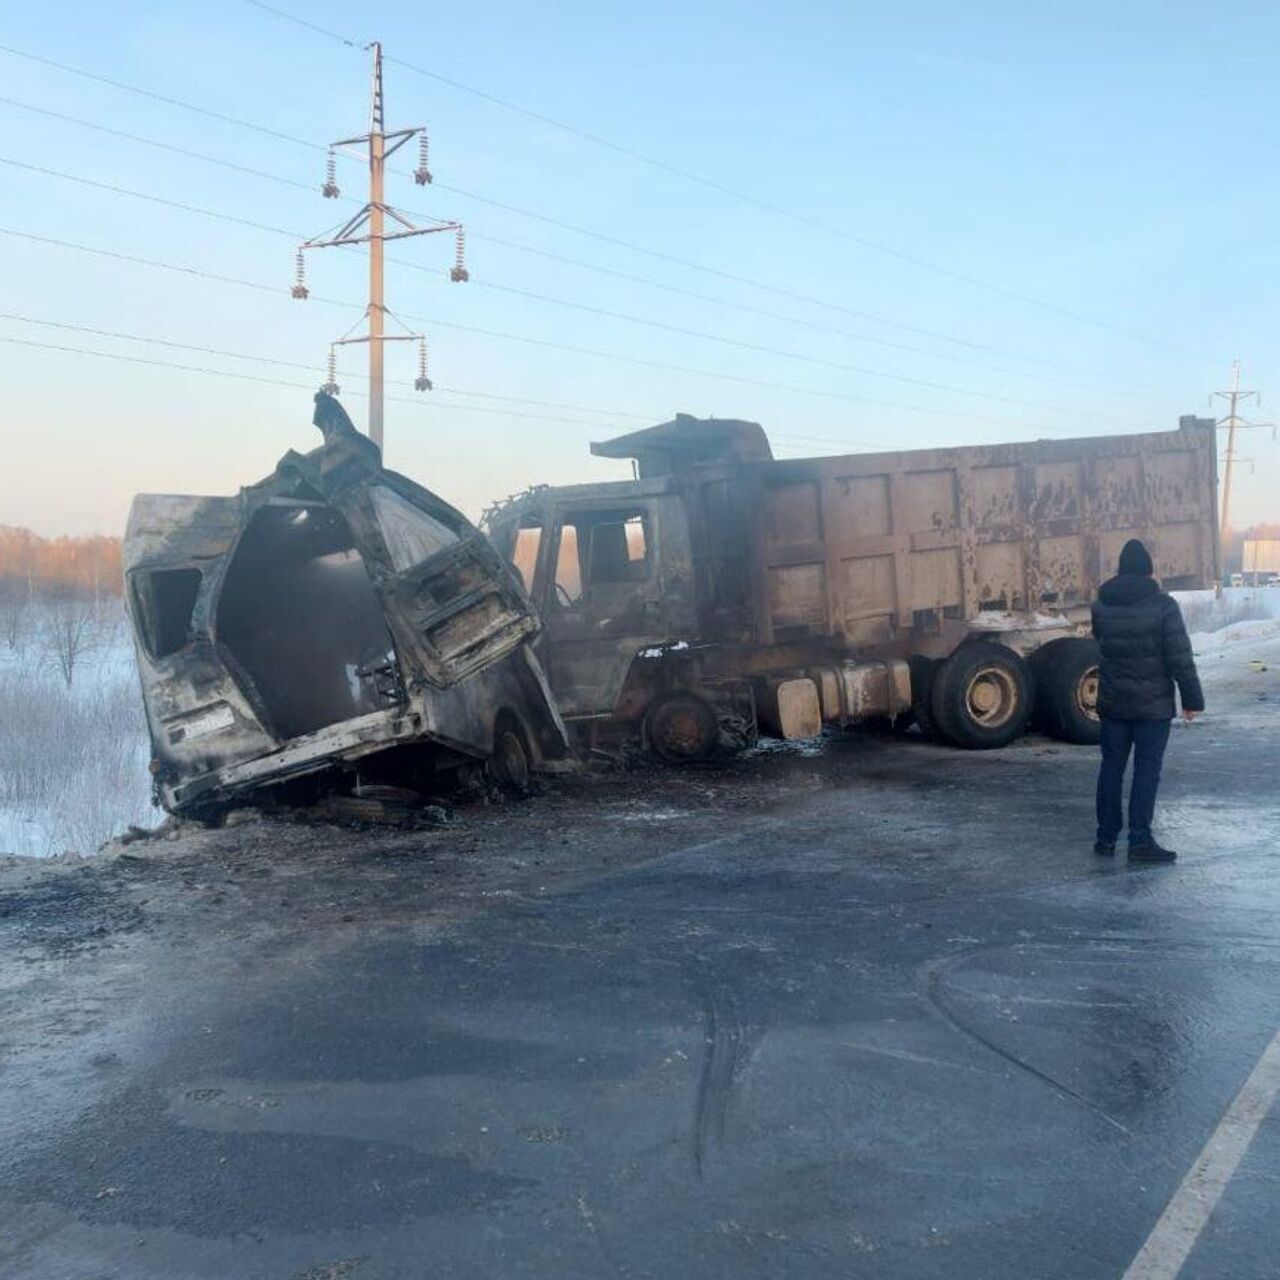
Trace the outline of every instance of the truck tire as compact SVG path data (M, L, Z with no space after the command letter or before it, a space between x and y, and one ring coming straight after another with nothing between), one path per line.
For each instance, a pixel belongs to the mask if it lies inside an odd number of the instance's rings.
M513 795L523 796L529 793L531 786L532 769L529 751L522 731L515 719L505 714L498 721L495 727L493 754L488 762L487 769L490 779L502 790Z
M1035 682L1035 723L1042 732L1061 741L1080 744L1097 744L1100 739L1101 723L1097 711L1099 651L1096 641L1083 637L1068 637L1050 642L1032 655L1031 666Z
M1026 662L1012 650L995 642L980 641L964 644L939 665L933 682L930 700L931 719L940 737L953 745L970 749L990 749L1006 745L1024 731L1032 710L1033 683Z
M650 707L645 719L645 738L650 750L667 764L688 764L706 759L716 747L719 734L716 714L706 702L692 694L678 693L663 698Z

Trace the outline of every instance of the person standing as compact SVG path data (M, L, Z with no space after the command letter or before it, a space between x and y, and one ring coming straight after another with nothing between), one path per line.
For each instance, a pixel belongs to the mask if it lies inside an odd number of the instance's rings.
M1096 792L1097 830L1094 852L1106 856L1114 855L1123 824L1122 799L1124 776L1131 752L1134 760L1128 811L1129 860L1167 863L1176 860L1175 851L1160 846L1151 831L1163 757L1177 708L1174 693L1176 684L1184 719L1190 721L1204 709L1204 698L1179 605L1154 581L1152 556L1140 539L1130 539L1121 550L1117 575L1103 584L1092 607L1092 629L1100 651L1099 713L1101 721L1101 759Z

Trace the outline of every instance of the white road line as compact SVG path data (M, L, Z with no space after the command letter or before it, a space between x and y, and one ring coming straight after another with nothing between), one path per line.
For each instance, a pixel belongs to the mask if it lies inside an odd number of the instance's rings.
M1280 1090L1280 1032L1277 1032L1205 1145L1137 1256L1124 1274L1123 1280L1173 1280L1181 1271L1198 1238Z

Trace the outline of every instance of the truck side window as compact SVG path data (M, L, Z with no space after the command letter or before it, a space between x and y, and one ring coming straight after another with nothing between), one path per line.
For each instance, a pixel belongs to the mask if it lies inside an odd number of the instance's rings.
M542 525L519 527L515 532L515 538L511 553L511 562L521 577L526 591L532 591L538 554L542 538Z
M565 522L561 528L556 562L555 583L555 601L563 606L573 606L580 601L582 594L582 578L580 560L578 528L575 524Z
M589 579L590 584L644 582L648 576L648 540L643 513L619 515L611 513L592 525L590 532Z
M589 600L593 589L647 582L651 568L651 538L648 514L643 510L584 511L566 515L561 523L556 559L555 600L561 607L575 607L586 596Z

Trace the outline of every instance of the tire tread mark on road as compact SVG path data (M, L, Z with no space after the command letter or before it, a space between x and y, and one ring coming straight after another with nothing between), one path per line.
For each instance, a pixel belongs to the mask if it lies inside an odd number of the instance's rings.
M705 1026L706 1046L695 1100L692 1136L694 1165L698 1177L703 1178L705 1160L711 1143L723 1144L729 1100L741 1057L743 1042L743 1027L737 1015L732 993L721 986L704 988Z
M1121 1133L1132 1137L1131 1130L1097 1104L1075 1090L1015 1055L967 1024L953 1011L943 995L942 987L946 972L956 964L974 955L975 951L967 951L929 964L926 968L925 994L934 1008L952 1028L1012 1065L1046 1085L1062 1097L1084 1107Z

